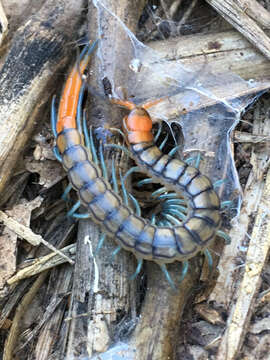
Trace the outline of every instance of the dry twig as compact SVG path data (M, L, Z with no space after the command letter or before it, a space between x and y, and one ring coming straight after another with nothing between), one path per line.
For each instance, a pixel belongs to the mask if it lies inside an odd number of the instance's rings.
M231 24L241 33L270 60L270 39L259 26L248 14L251 14L247 10L250 4L256 1L249 0L249 4L240 0L235 1L233 0L206 0L213 8ZM256 18L260 20L261 13L261 9L254 6L252 8L252 17L254 18L256 13ZM269 22L269 15L268 20Z

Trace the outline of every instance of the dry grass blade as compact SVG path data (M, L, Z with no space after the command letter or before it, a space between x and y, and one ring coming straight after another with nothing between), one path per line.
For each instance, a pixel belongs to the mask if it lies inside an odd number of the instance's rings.
M35 275L39 273L54 267L62 264L66 262L70 262L74 257L76 249L74 244L73 244L61 249L60 254L54 252L41 258L38 258L33 261L34 263L20 270L6 282L11 285L18 281Z
M45 240L39 235L33 233L31 229L19 223L13 219L7 216L4 212L0 211L0 221L2 221L7 227L13 231L20 237L24 239L34 246L37 246L41 244L45 245L48 248L54 251L55 254L57 254L71 264L74 264L73 260L71 259L59 250L57 249Z

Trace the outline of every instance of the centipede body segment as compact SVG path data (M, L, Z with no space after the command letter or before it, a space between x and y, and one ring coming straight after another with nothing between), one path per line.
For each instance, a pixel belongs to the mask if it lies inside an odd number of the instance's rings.
M153 142L152 127L152 121L146 109L153 103L137 106L131 102L115 99L111 102L125 106L132 111L124 120L124 129L126 133L130 149L137 164L156 181L179 193L187 199L189 210L186 220L180 225L171 226L158 226L151 224L149 220L135 214L133 210L123 202L122 198L114 192L109 182L102 177L100 168L92 161L89 151L85 146L83 136L77 128L75 119L78 100L78 93L82 83L82 77L75 65L68 78L61 99L56 127L56 142L62 161L63 167L67 172L71 185L78 193L81 204L85 207L94 221L123 248L134 253L137 258L155 261L160 265L177 261L185 261L208 247L213 240L221 224L220 207L220 200L213 188L211 181L198 170L181 160L175 159L161 152ZM79 67L81 74L87 65L91 52L89 48L82 57Z

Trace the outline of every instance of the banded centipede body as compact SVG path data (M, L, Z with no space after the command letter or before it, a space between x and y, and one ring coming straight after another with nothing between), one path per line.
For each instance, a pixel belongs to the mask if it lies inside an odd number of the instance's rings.
M128 116L124 118L124 129L126 133L129 146L135 160L142 169L151 175L155 181L160 182L169 188L185 196L188 202L189 210L186 220L182 224L171 227L167 226L156 226L149 221L135 214L129 206L125 205L121 197L113 191L109 182L102 177L100 168L93 162L90 152L85 146L83 136L75 121L79 93L82 83L82 77L75 66L67 79L60 103L57 120L53 109L52 126L56 139L58 158L67 172L69 180L72 186L78 193L80 202L87 210L90 218L100 225L102 230L116 241L123 248L134 253L137 258L155 261L161 266L176 261L185 261L207 248L214 238L221 224L220 201L210 180L197 169L180 160L171 157L162 153L154 143L151 131L152 127L152 120L146 109L153 105L153 101L137 107L133 102L112 99L113 103L124 106L131 110ZM88 46L82 54L79 69L82 74L86 67L93 47Z

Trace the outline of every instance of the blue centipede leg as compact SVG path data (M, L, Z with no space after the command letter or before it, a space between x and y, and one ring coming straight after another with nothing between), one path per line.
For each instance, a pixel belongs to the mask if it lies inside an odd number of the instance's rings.
M139 182L138 181L136 185L139 187L145 185L145 184L149 184L153 183L153 179L151 178L148 178L141 180Z
M229 201L225 201L221 202L221 209L225 209L223 208L228 207L232 205L234 203L232 201L228 200Z
M154 225L155 225L156 221L156 215L154 214L152 214L150 221L151 224Z
M175 193L170 193L166 194L162 194L156 197L157 200L172 199L177 199L177 194Z
M124 182L126 181L127 177L131 175L132 173L137 172L141 172L141 171L140 167L136 166L135 166L131 168L127 171L127 172L123 178Z
M117 247L116 248L112 253L111 258L111 262L114 258L122 248L120 245Z
M53 148L53 152L56 159L60 162L62 162L62 158L57 147L55 145Z
M211 254L209 250L207 248L204 250L204 254L207 260L209 269L209 273L211 274L213 270L213 259Z
M107 144L106 143L105 148L112 148L117 149L122 151L128 156L131 158L132 158L132 153L125 147L121 145L115 144Z
M128 193L128 195L132 201L134 205L135 209L135 211L136 215L141 216L141 209L139 204L137 200L132 194Z
M57 121L56 109L55 102L56 96L54 95L52 99L51 108L51 126L53 134L56 139L57 136L57 131L56 127Z
M177 198L175 199L167 199L164 204L173 205L179 205L186 204L186 201L182 199L177 199Z
M128 195L124 182L121 172L119 172L120 179L121 181L121 185L123 196L123 200L124 204L128 206Z
M166 200L162 205L162 207L164 210L167 209L175 209L183 213L183 214L187 213L188 209L185 207L181 205L177 204L167 204Z
M165 213L163 214L162 214L164 218L165 218L169 221L175 225L182 225L182 222L178 219L170 214L166 213Z
M67 201L67 196L71 190L72 188L72 187L71 183L69 183L65 190L64 191L64 192L61 197L63 199L61 200Z
M162 150L164 147L168 139L168 133L162 142L159 147L159 150Z
M181 145L178 145L174 147L168 154L168 156L172 157L173 156L174 156L177 151L181 148Z
M93 160L96 165L100 164L99 163L96 150L93 137L93 132L92 127L90 127L89 134L90 148L89 146L92 156ZM85 112L84 113L84 118L86 119ZM86 125L86 120L85 121L85 127Z
M112 127L109 128L110 131L114 131L118 133L122 136L124 140L126 140L126 136L123 132L123 131L120 130L120 129Z
M108 180L108 173L107 168L105 162L104 156L102 143L100 142L99 150L99 154L101 166L102 172L104 179Z
M187 218L186 217L182 212L177 210L178 209L166 209L166 211L162 211L161 215L162 214L168 214L166 213L173 215L177 216L177 217L183 221Z
M104 233L102 233L100 238L96 249L94 253L94 256L97 256L99 252L103 245L106 238L106 234Z
M157 190L153 192L152 192L151 196L153 197L158 196L161 194L162 194L168 191L166 187L162 187Z
M165 264L161 264L160 267L166 278L173 290L177 290L176 289L175 285L169 273Z
M179 281L180 284L184 279L188 271L189 266L189 262L187 261L183 261L182 264L182 268L181 275Z
M143 261L143 259L139 259L138 262L135 272L130 276L130 280L134 280L140 272L142 267Z
M67 217L71 217L79 219L87 219L91 217L92 216L88 213L76 213L76 211L80 206L81 205L80 201L77 201L69 211L68 210Z
M217 181L213 183L213 188L216 189L218 188L228 180L224 179L220 179L222 180L217 180Z
M162 124L160 122L158 125L158 130L154 138L154 142L156 143L161 133L162 128Z
M86 114L86 110L84 110L83 113L83 119L82 123L83 127L83 132L85 145L91 152L92 159L93 159L93 155L91 145L89 134L87 126Z
M194 161L196 158L197 157L192 156L194 157L190 157L186 159L185 158L185 162L189 165L191 165Z
M78 211L78 207L79 208L81 204L80 201L77 201L68 212L67 215L68 217L72 217L74 214L77 209Z
M224 232L220 230L218 230L217 233L217 235L223 238L225 242L226 245L229 245L231 243L231 239L229 235Z
M86 86L86 82L84 80L80 89L78 101L77 108L76 120L77 130L78 130L81 135L82 133L82 104L84 96Z
M195 162L194 167L198 169L200 164L200 162L202 158L200 153L198 153L195 159Z
M112 169L111 173L112 179L112 183L114 192L118 194L119 193L119 189L116 175L115 164L114 157L112 160Z

